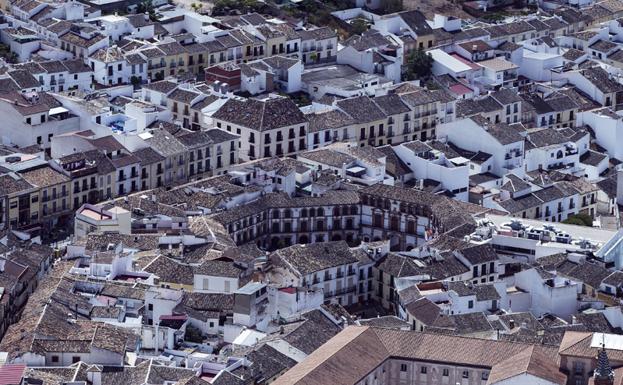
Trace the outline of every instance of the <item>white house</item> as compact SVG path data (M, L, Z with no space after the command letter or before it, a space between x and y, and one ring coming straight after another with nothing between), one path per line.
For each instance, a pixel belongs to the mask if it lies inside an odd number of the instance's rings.
M437 76L447 74L456 79L464 79L469 84L473 84L474 79L483 75L483 68L479 65L456 54L450 54L440 49L434 49L427 52L432 56L433 60L432 73Z
M535 81L550 81L552 78L551 70L563 66L563 56L557 53L543 52L534 52L527 50L523 50L523 55L520 61L513 63L518 65L518 74L524 76L529 79Z
M372 74L380 74L395 82L400 82L402 75L403 51L402 47L394 48L396 42L376 31L368 31L361 35L356 35L343 42L344 48L338 51L337 60L338 64L347 64L361 71Z
M383 182L385 178L385 166L386 156L380 152L371 147L366 147L362 148L355 145L344 143L335 143L316 150L308 151L298 154L297 160L312 167L312 169L319 171L325 170L329 170L342 178L349 179L356 183L370 185Z
M129 69L124 57L122 50L116 46L102 48L90 55L88 59L95 81L102 85L107 86L115 84L123 84L129 82Z
M26 28L19 27L17 28L6 28L1 30L0 35L2 43L10 47L10 51L16 54L20 62L26 61L30 59L30 55L41 48L41 41L36 32Z
M478 83L482 84L486 87L491 88L501 86L508 86L513 84L518 78L518 70L519 66L500 57L494 58L478 62L478 63L483 69L482 76L476 79Z
M120 207L114 207L107 210L100 206L96 206L89 204L83 204L76 212L74 219L74 233L76 237L81 238L85 237L92 232L103 232L123 234L130 234L131 230L131 213Z
M242 91L246 91L254 95L266 92L279 91L287 93L293 93L301 90L301 76L303 68L302 64L298 59L294 59L283 56L272 56L267 58L254 61L240 65L241 73L241 82L240 86Z
M536 268L532 268L515 274L514 279L514 286L523 291L529 294L528 301L519 301L511 300L510 308L512 312L523 311L529 311L537 317L547 314L552 314L561 318L569 320L572 315L577 311L577 298L582 289L582 285L565 278L560 277L554 274Z
M527 172L542 169L548 170L553 169L560 169L564 172L574 173L580 169L580 152L576 143L565 136L557 130L550 128L546 128L528 132L527 140L533 145L525 152L525 164Z
M49 148L52 137L61 134L78 130L80 126L79 118L61 106L59 102L50 95L43 93L31 92L22 94L14 93L0 101L0 114L3 118L4 123L0 128L0 134L5 145L9 143L24 147L37 144L44 148Z
M578 113L578 123L590 126L594 133L596 142L599 146L603 147L611 158L623 159L623 146L619 145L623 142L623 117L615 113L608 109L599 109L601 110L586 111Z
M437 126L437 138L445 138L450 142L463 149L474 152L480 151L492 155L492 166L490 170L485 170L497 175L504 175L511 170L523 168L524 141L524 137L520 134L520 130L503 123L494 124L479 115L466 119L457 120Z
M215 260L208 260L203 263L194 270L193 277L193 290L197 292L216 293L232 293L239 289L239 282L242 275L243 271L230 262Z
M411 170L417 180L426 180L439 182L440 188L454 194L455 199L468 201L469 174L469 169L466 163L462 162L455 163L453 159L448 159L446 154L431 147L425 143L419 141L405 142L392 148L398 156Z

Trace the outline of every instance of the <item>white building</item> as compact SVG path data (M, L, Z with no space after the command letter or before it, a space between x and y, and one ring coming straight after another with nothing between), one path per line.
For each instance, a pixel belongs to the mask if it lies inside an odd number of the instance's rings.
M551 314L567 320L577 311L578 301L578 295L582 290L582 284L533 267L532 269L524 270L514 275L514 286L522 291L509 296L510 304L510 310L513 312L530 311L536 318L547 314Z
M80 129L80 122L79 118L66 109L52 96L46 93L31 92L22 94L11 94L0 101L0 114L3 118L4 123L0 128L0 133L3 143L16 145L23 147L34 145L38 145L42 148L49 148L52 137L61 134L75 131Z
M396 83L401 81L402 74L401 70L403 61L403 50L401 47L397 48L388 48L396 43L389 38L376 31L369 31L360 36L354 36L344 42L344 48L338 51L337 60L338 64L347 64L361 71L372 74L380 74Z
M115 84L122 84L129 83L130 79L130 69L124 57L122 50L116 46L101 48L89 56L88 60L92 71L93 71L94 80L100 84L105 86L109 86Z
M120 207L114 207L107 210L100 206L96 206L89 204L83 204L76 212L74 219L74 235L79 238L86 237L89 233L94 232L126 234L131 234L131 213Z
M591 127L595 135L595 142L605 149L610 158L623 159L623 146L618 144L623 142L623 117L615 113L608 109L600 109L602 110L585 111L578 114L578 120L579 124L585 124Z
M523 157L524 151L524 137L520 134L520 130L503 123L493 124L481 116L473 116L473 117L442 124L437 127L437 138L444 138L448 141L461 148L469 151L476 152L480 151L492 155L492 165L490 170L485 170L497 175L504 175L510 171L515 169L522 170L524 161Z
M386 177L385 172L385 166L386 156L380 152L371 147L362 148L352 144L342 143L334 143L318 150L313 150L298 154L297 159L303 163L308 165L317 171L329 170L342 178L351 180L356 183L367 185L379 183L383 183Z
M454 194L455 199L468 201L469 169L466 163L461 160L448 159L444 153L434 149L425 143L417 141L403 143L392 148L401 160L410 168L417 180L424 181L435 181L439 183L440 188Z
M239 268L235 267L233 263L215 260L205 262L196 268L193 273L193 290L197 292L214 293L232 293L238 290L240 286L240 281L243 271Z
M266 92L278 91L288 93L293 93L301 90L301 77L303 66L299 60L288 58L284 56L272 56L267 58L240 65L241 71L241 82L240 86L242 91L246 91L253 95L260 94Z

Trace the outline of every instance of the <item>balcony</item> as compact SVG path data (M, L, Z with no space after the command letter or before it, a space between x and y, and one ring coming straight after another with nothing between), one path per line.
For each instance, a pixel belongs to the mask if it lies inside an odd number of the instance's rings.
M518 77L516 73L506 72L503 75L503 81L505 82L509 81L513 81L517 79Z
M357 291L355 286L349 286L351 287L347 287L336 290L333 292L333 296L338 296L343 295Z
M148 70L152 70L164 68L166 66L165 63L156 63L148 66Z

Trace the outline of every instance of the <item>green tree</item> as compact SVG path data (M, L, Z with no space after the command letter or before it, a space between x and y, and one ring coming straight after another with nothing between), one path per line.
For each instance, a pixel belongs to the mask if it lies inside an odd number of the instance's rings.
M351 30L352 34L356 35L360 35L364 33L364 32L368 30L368 23L363 19L359 18L352 22L351 26Z
M386 14L392 13L399 12L403 10L403 4L402 0L385 0L383 3L382 8L382 12Z
M406 68L407 67L405 76L407 80L421 79L426 78L430 76L432 71L433 60L432 56L424 51L421 47L419 50L413 51L408 55Z
M201 3L194 3L194 1L191 5L191 9L196 12L199 13L202 9L203 7Z
M569 216L566 220L562 221L562 223L583 226L592 227L593 225L593 220L591 216L587 214L581 213L580 213L573 215Z
M252 12L259 12L262 8L262 4L255 0L217 0L214 4L212 11L212 15L217 16L221 16L229 14L231 10L236 10L244 14Z
M137 89L141 82L140 79L136 76L132 76L130 79L131 84Z
M197 328L191 325L186 326L186 330L184 338L186 341L198 343L202 343L203 341L203 336L201 335L201 331Z

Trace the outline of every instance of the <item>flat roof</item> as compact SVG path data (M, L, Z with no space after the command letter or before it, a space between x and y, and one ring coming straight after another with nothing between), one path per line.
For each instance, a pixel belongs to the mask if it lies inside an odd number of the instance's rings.
M88 208L83 210L79 213L81 214L92 219L97 220L111 219L112 217L101 212L98 212Z
M265 283L257 282L249 282L244 286L235 291L235 293L242 294L251 294L261 289L261 288L266 286L266 284Z
M619 335L602 333L593 333L590 346L593 348L602 348L602 346L606 349L623 351L623 335Z
M490 220L498 227L499 227L503 224L516 220L527 226L540 227L547 225L553 226L562 231L567 233L574 239L582 238L593 241L601 242L605 243L613 237L616 233L615 231L592 227L573 225L557 222L551 222L505 216L489 214L486 214L486 218Z
M55 115L67 112L69 112L69 110L63 107L53 107L55 108L51 108L49 112L49 115Z
M458 59L453 55L451 55L440 49L434 49L429 52L430 54L435 61L449 69L453 72L458 73L472 70L472 67Z
M500 71L518 68L518 66L513 63L501 58L497 57L492 59L486 60L479 62L480 65L496 71Z

